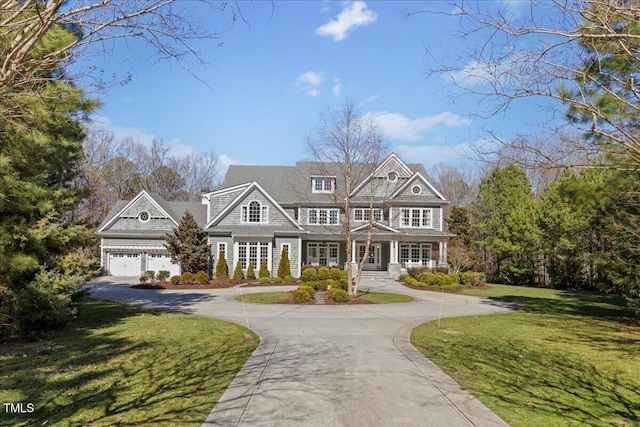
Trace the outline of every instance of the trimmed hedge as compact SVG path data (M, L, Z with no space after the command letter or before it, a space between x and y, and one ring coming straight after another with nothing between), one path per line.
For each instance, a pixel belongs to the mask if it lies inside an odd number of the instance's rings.
M335 302L347 302L351 300L350 296L349 295L345 290L338 288L334 288L332 287L327 293L327 297L329 298Z
M486 285L486 275L481 272L463 272L459 273L460 283L464 285L469 285L473 287L482 287Z
M301 289L297 289L291 292L291 296L292 302L296 304L300 304L308 302L312 299L311 298L307 290Z
M259 283L262 284L267 284L271 283L271 279L268 277L260 277L258 280Z
M277 277L273 277L272 280L273 283L279 283L283 282L283 279L281 277L275 276Z
M298 280L296 278L290 275L286 275L283 279L285 283L294 283Z
M321 280L325 280L329 278L330 278L330 272L329 268L325 267L320 267L318 270L318 278Z
M318 271L313 267L308 267L303 270L301 277L301 279L303 282L315 280L318 280Z
M208 284L210 280L210 279L207 273L203 271L198 271L200 272L197 272L194 278L195 281L202 285Z
M190 284L194 281L194 277L193 273L189 272L184 272L180 277L180 283L181 285Z
M315 294L315 291L313 287L306 284L305 284L298 286L298 290L302 290L307 292L309 294L310 298L314 298Z
M179 285L181 281L181 276L177 275L175 275L170 278L170 282L174 285Z

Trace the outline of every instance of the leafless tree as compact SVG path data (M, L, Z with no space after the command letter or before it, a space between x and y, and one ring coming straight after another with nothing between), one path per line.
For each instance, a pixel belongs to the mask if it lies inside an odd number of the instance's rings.
M467 165L463 167L457 167L441 162L429 168L428 172L431 183L441 190L443 196L451 203L447 206L446 217L451 206L466 206L474 200L477 193L478 186L482 176L480 168L476 165Z
M337 108L326 108L320 116L317 132L306 137L306 147L325 175L336 175L334 191L328 195L336 206L340 206L343 216L341 224L343 238L346 242L346 253L348 281L348 294L357 295L360 280L364 264L369 256L375 219L373 212L377 199L375 181L370 179L363 192L370 214L365 230L354 231L354 223L352 209L355 205L354 193L357 186L373 173L387 153L387 148L383 137L375 123L361 113L351 101L347 100ZM351 267L351 260L354 259L352 240L364 236L365 242L365 252L359 261L355 273Z
M461 0L449 2L453 10L447 14L457 17L462 28L459 35L463 39L475 38L481 41L459 57L434 58L436 65L429 70L430 74L444 75L466 92L479 97L481 106L477 114L481 117L494 116L508 109L521 98L543 99L542 107L550 109L549 122L544 125L549 129L559 116L566 118L563 124L571 126L594 145L590 148L625 156L628 161L616 163L615 167L640 168L640 141L639 137L640 93L637 82L640 75L640 32L638 24L640 20L640 3L636 0L546 0L526 2L490 2ZM526 143L519 148L539 152L541 145ZM490 139L500 145L506 142L489 134ZM577 159L565 158L565 162L572 163Z

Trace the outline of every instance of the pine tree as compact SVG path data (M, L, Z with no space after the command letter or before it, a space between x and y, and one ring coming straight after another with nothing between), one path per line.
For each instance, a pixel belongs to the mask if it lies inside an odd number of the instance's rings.
M233 280L237 281L245 279L244 278L244 276L242 266L240 262L241 261L238 261L234 270L233 276Z
M183 272L190 272L195 274L199 271L207 271L209 264L209 253L208 242L206 234L198 224L192 214L187 211L181 221L177 229L174 228L173 232L164 236L165 244L173 262L180 264Z
M263 260L261 263L259 271L259 278L261 278L266 277L266 278L270 277L270 274L266 260Z
M221 251L216 265L216 269L215 278L218 280L227 280L228 278L228 270L226 262L225 254Z
M250 262L247 269L246 277L248 280L252 280L255 279L255 272L252 264Z
M282 248L280 260L278 268L278 277L284 278L285 277L291 274L290 269L290 264L288 250L286 246Z

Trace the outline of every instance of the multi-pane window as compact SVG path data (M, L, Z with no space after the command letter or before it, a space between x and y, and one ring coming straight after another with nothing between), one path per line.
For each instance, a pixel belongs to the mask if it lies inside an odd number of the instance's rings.
M335 177L312 177L312 192L317 193L334 193L335 189Z
M247 205L242 206L242 222L259 223L268 223L268 206L263 206L258 200L253 200Z
M313 225L319 224L324 225L337 225L339 221L338 209L328 209L308 208L308 224Z
M382 221L382 210L377 208L372 209L366 208L355 208L354 211L354 221L359 222L370 221L373 216L373 221Z
M224 255L226 258L226 253L227 243L225 242L218 242L217 255L217 259Z
M269 263L268 255L269 253L269 242L238 242L238 261L240 262L243 269L247 269L250 262L255 269L258 269L263 261Z
M403 267L429 266L431 262L431 255L432 243L414 243L406 244L400 244L400 262Z
M433 212L431 208L402 208L400 214L400 227L411 227L432 228L432 214Z
M329 266L338 265L338 259L339 245L338 243L316 242L310 242L307 246L307 262L312 265Z

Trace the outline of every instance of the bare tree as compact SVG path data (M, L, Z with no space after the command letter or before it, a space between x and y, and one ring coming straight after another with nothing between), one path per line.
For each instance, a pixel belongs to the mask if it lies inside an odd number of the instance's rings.
M480 110L476 113L481 117L493 116L510 108L513 103L525 97L544 100L543 108L550 108L550 119L546 126L552 127L551 121L558 116L567 118L564 123L573 127L599 150L624 156L627 160L617 162L616 167L640 168L640 119L640 92L637 81L640 76L640 3L636 0L545 0L521 3L516 11L512 11L513 2L451 1L452 15L458 17L462 30L459 37L466 38L472 36L482 41L459 57L435 58L436 66L428 71L432 74L445 75L466 92L480 97ZM540 146L525 144L522 149L538 151ZM500 145L505 142L497 138L491 138ZM576 160L567 158L568 163Z
M457 167L441 162L431 167L428 172L431 183L441 190L444 196L451 204L447 205L445 214L447 214L451 206L466 206L474 200L477 193L478 186L481 179L481 172L479 168L474 165L473 166Z
M387 151L383 136L373 121L361 113L349 99L337 108L327 108L322 112L316 134L306 136L306 147L318 164L319 172L328 176L335 176L335 190L328 195L336 206L340 206L344 216L341 224L343 238L346 242L346 253L348 281L348 293L356 296L364 264L369 255L374 225L376 220L373 210L377 199L375 180L370 180L364 193L370 214L365 228L354 232L354 223L351 210L355 205L354 193L357 186L371 175L383 159ZM351 267L351 262L354 257L352 242L356 236L362 238L363 234L365 239L365 252L359 260L355 273Z

